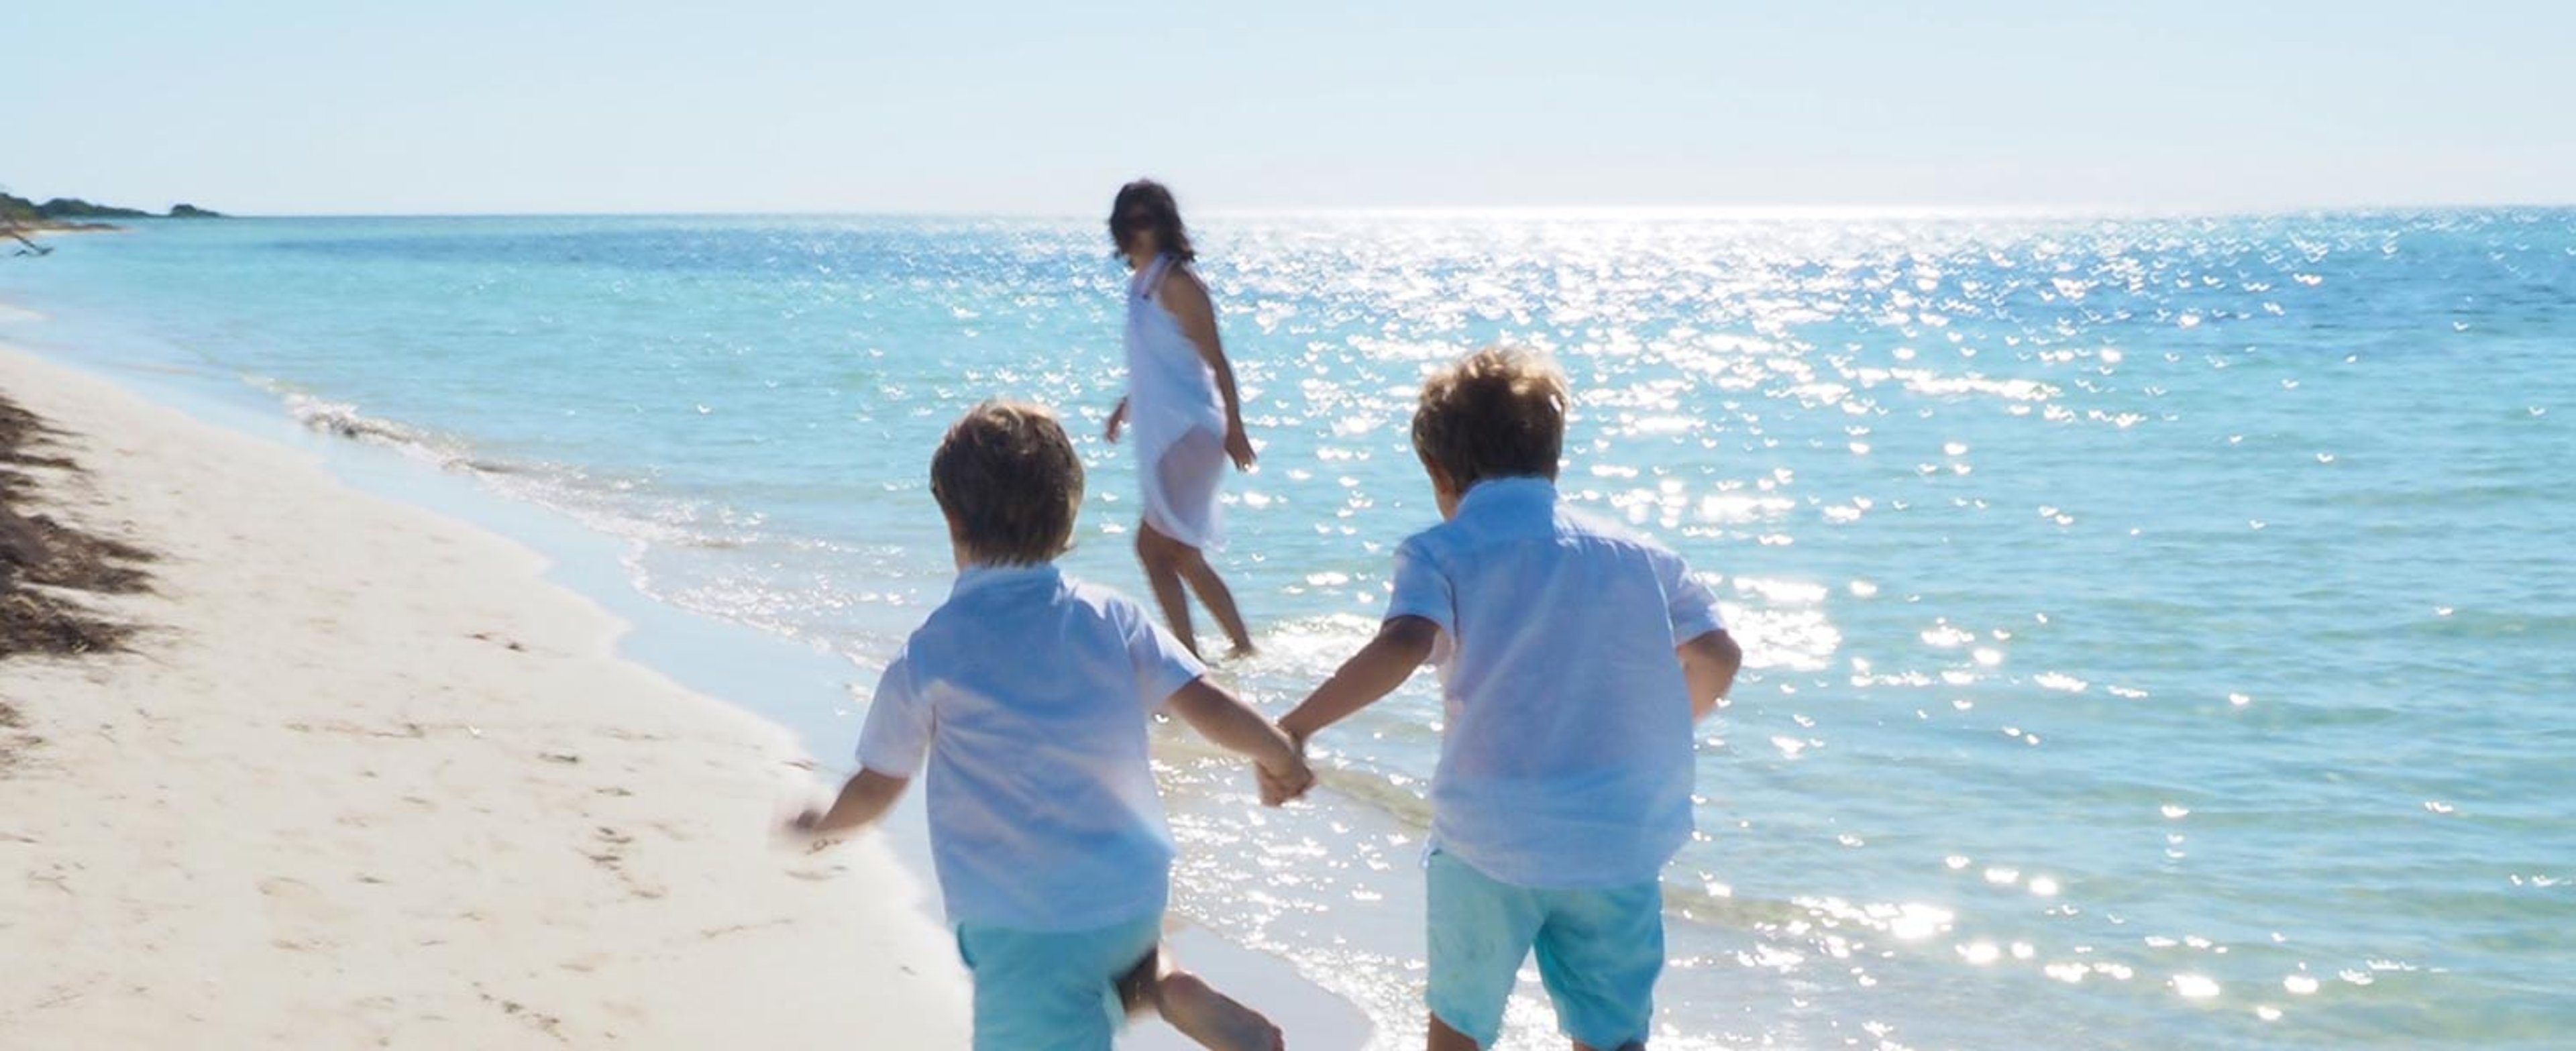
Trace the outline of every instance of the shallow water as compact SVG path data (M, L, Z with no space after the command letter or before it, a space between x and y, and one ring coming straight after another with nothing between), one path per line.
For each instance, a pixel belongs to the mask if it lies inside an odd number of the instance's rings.
M1671 869L1677 967L1664 986L1664 1046L2553 1046L2576 1021L2576 827L2562 800L2576 781L2576 570L2568 414L2576 412L2576 211L2531 210L2186 219L1540 215L1208 217L1200 236L1264 464L1231 486L1232 549L1222 559L1269 652L1225 673L1276 711L1372 630L1394 542L1437 516L1404 436L1411 389L1425 366L1498 338L1553 349L1578 388L1564 489L1667 539L1716 581L1753 666L1701 748L1701 836ZM0 336L96 362L212 374L232 393L561 511L621 546L635 586L673 605L789 635L849 658L857 685L944 590L949 562L924 480L930 445L965 404L1001 392L1063 406L1094 468L1076 571L1141 593L1128 553L1133 465L1095 434L1118 389L1118 272L1091 220L681 218L238 220L61 239L55 256L0 265L0 299L45 316L0 315ZM1170 749L1183 909L1234 939L1288 956L1402 1034L1418 1004L1418 839L1437 708L1427 678L1324 739L1334 791L1316 807L1260 814L1232 766ZM823 691L760 703L837 755L855 734L854 698ZM1559 1046L1532 1004L1509 1046Z

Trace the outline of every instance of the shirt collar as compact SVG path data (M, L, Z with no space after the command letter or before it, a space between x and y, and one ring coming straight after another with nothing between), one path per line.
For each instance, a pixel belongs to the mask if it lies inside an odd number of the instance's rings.
M1477 482L1459 501L1456 514L1461 518L1472 512L1510 507L1552 506L1559 500L1555 481L1542 477L1529 476L1495 478Z
M1061 570L1052 562L1021 565L989 564L972 564L961 571L952 588L951 598L962 596L970 592L996 586L1022 582L1044 581L1053 582L1061 579Z

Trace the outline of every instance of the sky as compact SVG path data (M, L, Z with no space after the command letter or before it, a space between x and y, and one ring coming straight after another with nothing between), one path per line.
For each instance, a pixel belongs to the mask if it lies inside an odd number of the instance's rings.
M1450 2L1076 3L1069 0L734 0L723 5L652 0L242 0L234 3L16 0L0 29L0 187L160 209L178 200L240 213L915 212L1093 215L1125 179L1146 173L1170 182L1192 208L1807 207L2091 208L2228 211L2359 205L2576 204L2576 4L2545 0L2483 2L1856 2Z

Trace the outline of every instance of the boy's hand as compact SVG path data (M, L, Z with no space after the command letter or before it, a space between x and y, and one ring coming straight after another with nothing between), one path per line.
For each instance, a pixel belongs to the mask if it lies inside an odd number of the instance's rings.
M818 852L831 846L832 842L824 837L821 831L821 824L826 814L824 809L809 803L797 806L775 826L775 838L781 847L809 853Z
M1277 807L1311 789L1315 779L1294 740L1252 708L1203 676L1192 680L1168 697L1165 707L1211 742L1255 761L1263 803Z
M777 825L781 844L816 853L876 823L908 787L908 780L864 768L848 780L828 808L820 807L810 800L793 805L792 812Z
M1306 794L1316 784L1316 778L1310 766L1301 754L1292 754L1285 762L1273 761L1256 764L1262 804L1269 807L1279 807Z

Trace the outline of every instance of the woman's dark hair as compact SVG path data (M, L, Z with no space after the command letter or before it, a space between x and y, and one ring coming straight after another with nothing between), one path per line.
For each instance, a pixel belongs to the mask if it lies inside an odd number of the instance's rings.
M1173 195L1167 187L1150 179L1139 179L1122 186L1116 196L1108 224L1115 245L1122 250L1126 247L1130 231L1148 228L1154 232L1160 249L1184 262L1194 261L1195 255Z

